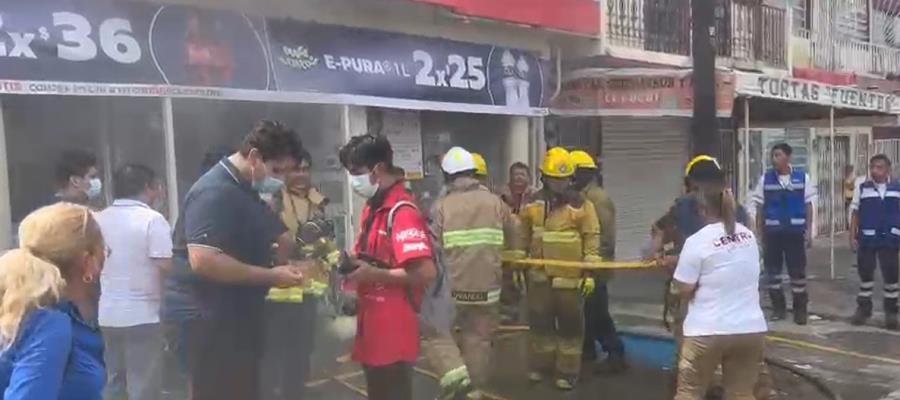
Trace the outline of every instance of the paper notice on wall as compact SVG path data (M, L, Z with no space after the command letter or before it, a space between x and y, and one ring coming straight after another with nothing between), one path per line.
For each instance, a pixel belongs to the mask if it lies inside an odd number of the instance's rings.
M383 115L383 121L382 132L390 141L393 149L395 166L405 169L406 179L415 180L424 178L423 157L423 148L421 132L420 116L417 111L384 110Z

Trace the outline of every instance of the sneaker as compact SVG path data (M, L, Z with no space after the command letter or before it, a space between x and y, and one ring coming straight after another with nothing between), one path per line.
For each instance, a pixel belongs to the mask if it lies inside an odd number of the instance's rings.
M575 385L574 384L574 380L564 378L560 378L555 381L555 387L560 390L567 391L573 390Z
M543 381L543 375L539 372L530 372L528 375L528 380L533 383L539 383Z

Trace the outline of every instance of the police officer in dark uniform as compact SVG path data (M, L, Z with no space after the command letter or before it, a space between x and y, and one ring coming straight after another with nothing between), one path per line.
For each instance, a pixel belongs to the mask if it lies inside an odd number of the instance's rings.
M898 248L900 248L900 184L890 179L891 162L887 156L879 154L871 158L869 168L871 178L855 188L850 207L852 211L851 234L851 246L857 253L858 272L860 279L860 287L857 299L857 309L851 321L853 325L864 325L871 316L873 308L872 298L876 265L880 265L884 284L884 297L885 327L890 330L898 330Z
M806 248L811 245L811 228L812 204L816 197L815 185L802 169L791 167L792 147L785 143L774 145L771 151L772 167L760 178L759 183L751 198L751 205L757 209L757 227L762 231L766 276L773 309L772 320L783 320L786 315L786 300L782 285L781 275L785 263L789 274L793 300L794 322L799 325L806 325L808 313L807 307L808 297L806 286Z

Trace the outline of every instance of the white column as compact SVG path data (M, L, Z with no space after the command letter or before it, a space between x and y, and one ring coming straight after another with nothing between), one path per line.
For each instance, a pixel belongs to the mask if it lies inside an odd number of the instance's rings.
M180 196L178 190L178 180L175 147L174 117L172 99L167 97L162 99L162 108L164 136L167 195L170 224L174 225L179 215Z
M0 197L0 250L14 247L13 238L13 228L11 212L11 192L9 182L8 168L7 145L6 134L4 122L2 99L0 99L0 193L4 193Z
M512 116L508 118L508 131L505 137L504 148L504 158L509 165L517 161L529 163L530 157L529 139L531 130L531 125L528 117L520 116ZM494 180L505 183L508 179L508 168L495 168L495 170L502 170L502 176L496 176Z
M742 141L743 141L742 148L741 182L740 196L743 202L745 202L749 199L750 172L750 109L750 97L744 97L744 123ZM755 209L749 212L753 215L755 215Z
M344 236L345 243L349 246L354 243L356 230L359 225L359 221L362 209L365 203L365 199L355 194L352 190L349 179L345 179L343 202L348 212L344 219L345 237ZM366 107L354 106L342 106L341 128L344 139L342 144L347 142L351 137L367 134L367 111Z

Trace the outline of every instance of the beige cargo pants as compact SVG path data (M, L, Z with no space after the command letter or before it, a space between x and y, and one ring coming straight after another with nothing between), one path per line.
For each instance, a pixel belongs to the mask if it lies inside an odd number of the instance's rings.
M674 400L703 400L720 364L722 369L722 381L725 392L725 398L731 400L755 400L754 391L760 375L760 367L762 363L765 343L765 333L756 334L726 335L687 337L683 339L679 366L678 387Z

